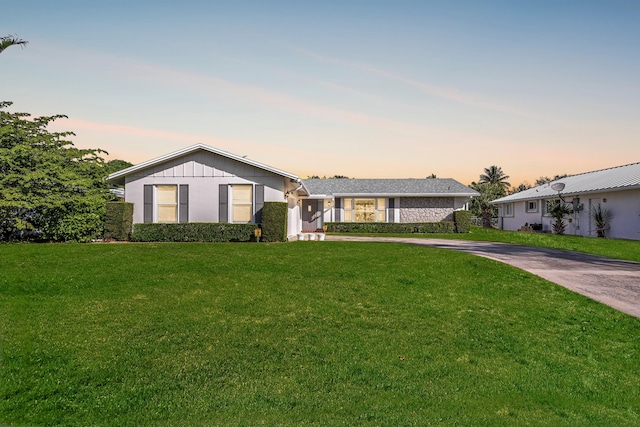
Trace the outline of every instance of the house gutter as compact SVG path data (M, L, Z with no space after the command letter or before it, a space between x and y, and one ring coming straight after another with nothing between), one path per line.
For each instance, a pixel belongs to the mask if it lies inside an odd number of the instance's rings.
M476 192L471 193L334 193L333 196L336 197L366 197L370 198L385 197L471 197L480 195Z
M291 195L301 189L305 189L304 190L308 195L309 193L309 192L304 185L305 184L301 181L302 180L298 178L294 181L299 184L300 184L298 187L292 190L285 192L285 199L287 199L289 195Z

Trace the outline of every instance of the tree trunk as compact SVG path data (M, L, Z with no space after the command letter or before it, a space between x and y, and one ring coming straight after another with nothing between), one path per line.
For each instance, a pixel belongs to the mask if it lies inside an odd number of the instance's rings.
M483 206L482 209L482 219L483 227L486 228L492 228L491 221L491 207L489 206Z

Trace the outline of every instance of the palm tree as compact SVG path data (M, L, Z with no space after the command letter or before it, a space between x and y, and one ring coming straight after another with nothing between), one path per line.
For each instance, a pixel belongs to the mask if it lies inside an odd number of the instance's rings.
M473 182L469 187L479 192L479 195L472 198L470 202L470 210L476 215L480 215L482 219L483 228L491 228L491 218L495 216L497 208L489 203L503 195L503 189L498 185L486 182L484 183L479 183Z
M565 231L566 225L564 221L564 217L572 213L572 209L568 205L563 202L559 200L551 201L548 208L549 215L554 219L552 226L554 233L559 235L563 235Z
M501 167L494 165L484 169L484 174L480 175L479 183L487 183L496 185L502 188L504 194L506 194L506 190L512 185L507 181L510 177L503 172Z
M17 45L24 47L28 42L12 36L1 36L0 39L0 53L10 46Z

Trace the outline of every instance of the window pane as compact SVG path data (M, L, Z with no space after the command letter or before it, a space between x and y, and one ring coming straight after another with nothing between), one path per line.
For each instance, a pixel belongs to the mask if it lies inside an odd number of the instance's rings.
M385 222L386 220L386 199L384 198L378 198L376 201L377 204L376 208L376 221L379 222Z
M233 185L232 187L233 199L233 203L252 203L252 185Z
M248 223L252 221L253 211L252 185L232 185L232 222L237 223Z
M354 199L355 210L355 222L375 222L375 199Z
M252 205L233 205L233 214L232 221L235 223L247 223L251 222L252 218Z
M352 222L353 220L352 215L352 211L350 210L345 210L344 215L344 221L347 222Z
M157 185L157 192L158 204L177 204L177 186L173 185Z
M177 222L177 205L170 205L168 206L158 206L158 222Z
M346 209L351 210L352 208L352 199L344 199L344 207L345 211Z

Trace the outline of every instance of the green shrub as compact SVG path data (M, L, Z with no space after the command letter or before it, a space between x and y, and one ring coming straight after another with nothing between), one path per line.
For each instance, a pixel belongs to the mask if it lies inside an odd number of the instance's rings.
M105 213L105 200L92 197L88 197L79 201L80 200L69 199L60 205L53 207L42 208L40 219L40 230L43 240L63 242L89 242L95 239L103 238L105 221L104 217ZM37 211L33 211L34 216L38 215Z
M113 239L121 241L128 241L131 235L133 219L133 204L126 202L108 202L106 205L104 239Z
M454 211L454 220L456 229L455 232L458 233L469 233L471 224L472 216L471 211L465 211L461 210L459 211Z
M255 224L204 223L141 223L134 225L131 237L131 241L144 242L243 242L255 240L254 235Z
M287 237L288 217L288 207L286 202L264 202L262 217L262 241L269 242L279 242L286 241Z
M455 226L453 222L444 221L435 223L376 223L372 222L362 223L347 223L343 222L337 223L326 223L328 232L345 233L393 233L397 234L406 233L455 233Z

